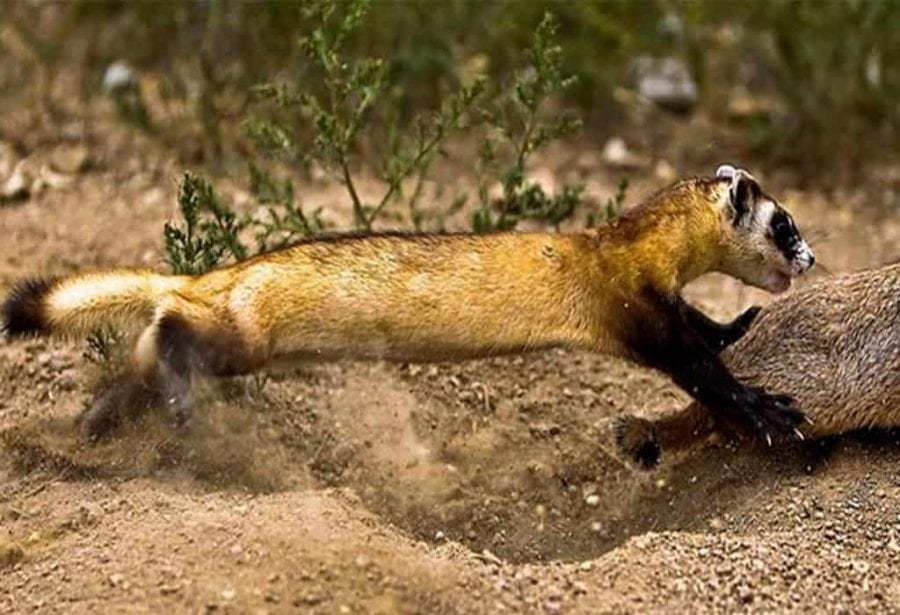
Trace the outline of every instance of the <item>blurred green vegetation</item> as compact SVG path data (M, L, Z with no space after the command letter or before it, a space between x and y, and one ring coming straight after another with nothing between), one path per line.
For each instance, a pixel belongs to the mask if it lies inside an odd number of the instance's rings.
M578 106L588 126L605 126L618 117L615 88L627 85L632 62L640 55L677 57L686 62L699 86L701 110L746 128L748 144L779 159L847 162L897 144L900 122L900 4L894 0L759 0L744 3L715 0L494 1L474 0L379 0L347 39L348 55L383 58L392 112L410 119L423 110L434 110L476 72L486 72L489 84L504 82L513 71L543 14L549 10L557 17L564 69L577 77L577 84L565 91L566 103ZM163 92L193 97L203 130L214 142L219 138L216 118L223 113L242 114L250 86L261 81L293 81L315 89L315 79L296 41L314 28L301 2L280 1L196 0L133 3L125 0L78 0L53 4L54 19L34 19L35 3L6 2L3 18L41 61L53 66L65 61L71 37L88 37L87 60L95 67L85 89L88 97L109 63L122 58L140 70L154 70L163 75ZM222 91L234 92L237 102L222 103Z
M386 65L379 57L347 57L346 44L375 4L370 0L314 0L307 10L316 27L297 43L321 74L321 88L306 89L303 84L263 83L253 88L264 109L248 117L243 124L256 145L259 161L250 161L251 191L260 208L248 215L239 215L215 193L211 183L191 173L185 173L178 195L182 223L163 227L168 261L174 273L202 274L224 261L245 259L250 253L240 236L250 230L256 241L256 253L282 247L325 230L320 207L310 210L297 200L290 177L277 179L263 167L265 158L286 160L304 166L317 165L345 187L353 209L353 227L371 233L373 225L391 216L388 206L406 201L405 225L418 230L442 230L448 217L460 212L469 197L463 189L446 207L427 213L418 206L434 162L453 133L465 131L467 140L480 139L477 173L477 203L470 222L474 232L510 230L526 220L555 226L574 219L581 205L594 205L582 198L583 184L564 183L554 195L528 177L528 159L551 143L575 133L582 125L571 113L548 112L547 104L578 81L562 69L562 50L556 40L559 24L550 12L544 14L520 60L522 65L493 97L485 96L487 79L481 74L446 96L437 111L417 115L413 122L399 123L386 94ZM372 133L390 135L382 157L354 165L358 141L372 138ZM623 204L627 183L601 208L591 206L586 218L589 226L618 214ZM356 189L358 168L379 168L380 195L372 201ZM312 139L298 138L298 129L305 126ZM387 127L373 125L373 118L388 118ZM500 190L496 197L490 193L495 186Z

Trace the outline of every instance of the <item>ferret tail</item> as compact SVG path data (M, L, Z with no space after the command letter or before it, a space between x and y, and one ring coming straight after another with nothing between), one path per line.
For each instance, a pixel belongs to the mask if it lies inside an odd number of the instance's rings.
M100 328L126 325L148 320L162 297L168 293L180 289L190 278L186 276L173 276L138 270L112 270L52 278L27 279L14 286L3 303L0 327L9 337L19 337L51 335L84 336Z

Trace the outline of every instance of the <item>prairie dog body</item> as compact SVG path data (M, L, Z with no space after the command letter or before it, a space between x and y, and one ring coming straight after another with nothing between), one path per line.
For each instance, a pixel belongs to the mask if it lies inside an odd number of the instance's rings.
M11 336L48 333L83 334L111 321L144 323L133 353L134 383L161 394L180 422L189 417L191 377L195 372L223 377L249 373L277 361L339 358L417 361L455 360L557 347L581 348L626 357L669 374L679 386L710 405L768 434L794 431L802 416L785 397L750 388L735 380L715 355L747 330L755 309L728 326L715 323L680 299L679 291L690 279L717 270L773 292L781 292L813 264L813 256L789 215L747 172L723 165L714 178L682 180L602 228L573 234L529 233L340 236L309 241L198 276L166 276L146 271L116 270L19 284L4 305L4 327ZM98 401L93 411L101 415L123 400L115 396L113 401Z
M811 422L801 428L804 434L812 438L836 435L862 428L887 428L900 426L900 263L890 266L827 278L774 301L761 312L749 333L721 355L725 363L743 382L786 392L792 396L804 410ZM677 451L702 442L723 425L703 405L691 403L681 411L655 421L626 416L619 422L620 446L624 453L646 465L653 465L660 449L667 452Z

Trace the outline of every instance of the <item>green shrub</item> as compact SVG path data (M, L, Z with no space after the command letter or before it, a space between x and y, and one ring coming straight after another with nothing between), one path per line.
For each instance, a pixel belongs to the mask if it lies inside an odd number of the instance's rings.
M404 181L416 176L425 177L441 147L449 136L465 126L468 113L473 110L484 89L484 81L480 79L459 87L432 113L423 113L412 120L413 130L403 131L398 127L402 120L390 114L389 81L385 62L381 58L352 56L346 49L348 38L359 28L371 3L357 0L349 3L313 2L307 9L307 16L318 25L299 41L310 66L304 67L321 88L309 88L288 84L265 84L254 89L258 97L271 103L281 113L253 117L247 123L248 132L264 153L301 159L305 164L317 164L338 179L346 188L353 207L354 226L368 232L392 200L402 195ZM371 127L376 124L389 127L367 136L387 143L381 162L367 161L368 166L380 169L380 178L384 185L382 195L374 202L365 202L356 187L354 172L360 165L354 161L362 135L373 132ZM302 141L302 134L289 119L299 119L312 136L311 143Z
M246 225L246 221L239 219L233 210L220 199L209 182L191 173L185 173L179 189L178 204L184 224L180 226L168 224L164 225L164 237L168 264L174 274L198 274L206 272L228 259L243 260L249 254L238 236Z
M525 67L517 71L510 87L484 115L491 131L482 143L479 156L480 178L478 194L479 202L472 219L472 227L477 232L512 229L522 220L530 219L548 222L556 226L574 214L583 190L583 185L565 185L560 193L550 197L539 184L527 181L527 163L530 157L550 142L574 134L581 126L581 121L572 116L544 117L544 108L553 97L569 89L577 81L575 77L565 74L562 67L562 48L556 43L557 23L548 12L535 31ZM498 176L502 185L502 196L495 201L489 197L489 187ZM504 166L501 156L504 148L509 160Z
M549 119L546 106L576 81L562 71L562 48L556 43L557 25L548 13L539 23L525 57L526 65L518 69L510 83L498 89L488 89L486 77L476 75L449 92L434 112L418 114L404 131L404 120L391 112L395 103L387 93L394 87L382 58L354 57L346 50L347 41L364 22L369 2L358 1L345 4L315 3L309 13L320 25L300 41L312 66L303 72L317 75L325 90L299 88L288 84L266 84L255 88L258 96L271 104L268 116L256 115L247 124L248 132L263 153L320 165L347 188L356 228L369 232L388 206L403 196L410 180L414 186L408 196L408 225L421 229L425 216L417 207L423 183L450 136L465 129L470 137L486 131L480 151L478 203L471 226L477 231L514 228L521 219L545 220L557 226L575 213L583 187L566 185L558 195L548 196L540 185L527 181L527 161L551 141L573 134L581 125L576 118L566 115ZM366 202L357 189L354 172L365 164L379 169L383 192L374 202ZM359 142L365 137L385 143L381 160L358 160ZM467 196L461 194L440 218L450 216L463 206ZM504 194L497 200L489 198L490 186L499 180ZM307 126L305 132L290 120L298 118Z
M352 3L317 2L307 10L317 25L300 43L325 88L305 90L290 84L265 84L254 88L258 98L268 104L246 121L246 129L263 154L307 165L317 163L346 187L356 229L371 231L390 205L407 196L407 225L421 230L427 218L417 205L425 180L451 134L464 130L482 141L477 166L478 201L471 222L476 232L513 229L521 220L535 220L556 226L573 217L581 204L583 185L564 185L557 195L548 195L542 186L528 179L528 160L550 142L575 133L581 126L579 119L552 106L557 95L571 87L576 81L562 69L563 48L556 43L557 22L547 13L537 26L522 64L507 85L489 91L486 78L476 75L449 93L434 112L419 114L406 131L392 112L392 100L385 94L392 85L380 58L350 56L344 44L363 22L370 3L358 0ZM258 164L250 164L251 190L263 212L239 218L215 193L209 183L188 172L183 179L178 198L184 225L164 227L169 266L177 273L203 273L227 259L239 260L250 254L240 237L245 230L253 234L258 252L283 246L324 230L320 207L309 213L298 204L291 180L277 179ZM380 165L382 192L376 201L367 202L356 189L354 170L364 165L359 158L359 141L376 129L389 134ZM438 214L438 226L464 206L468 196L463 192ZM605 209L588 212L591 223L614 212L612 204ZM503 195L495 199L489 196L493 186L500 185ZM619 206L624 195L624 183L614 203ZM383 122L372 122L374 118L392 121L385 132ZM306 130L299 130L292 119L306 123Z
M250 164L251 190L257 201L263 207L264 216L252 219L257 253L284 247L301 239L318 234L324 230L325 226L320 216L322 208L318 208L309 215L296 200L293 185L289 179L276 180L268 173L255 165Z

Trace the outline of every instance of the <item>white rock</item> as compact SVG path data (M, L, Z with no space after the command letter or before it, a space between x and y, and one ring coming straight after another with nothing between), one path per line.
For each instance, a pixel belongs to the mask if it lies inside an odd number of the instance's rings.
M26 161L23 160L18 163L10 176L0 186L0 202L5 201L12 201L24 199L30 195L32 179L31 175L27 170L25 166Z
M75 174L83 172L89 167L91 162L90 153L87 147L82 144L59 144L52 152L50 156L50 165L53 170L61 173L70 174Z
M72 176L56 172L48 166L44 165L39 169L39 176L32 185L32 193L39 193L45 188L60 188L71 184L73 180Z
M644 56L636 60L634 68L637 91L640 95L661 107L674 111L683 112L689 111L695 107L699 98L698 88L685 63L674 57L655 58Z
M677 173L673 166L667 161L663 159L658 161L654 169L654 174L660 179L667 182L673 181L677 177Z
M137 74L126 62L119 60L109 65L105 71L102 84L105 91L109 93L127 89L137 84Z
M645 158L630 151L623 139L615 137L607 141L602 152L602 158L604 163L611 167L622 170L636 170L647 166L648 162Z

